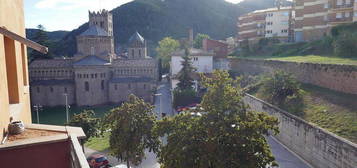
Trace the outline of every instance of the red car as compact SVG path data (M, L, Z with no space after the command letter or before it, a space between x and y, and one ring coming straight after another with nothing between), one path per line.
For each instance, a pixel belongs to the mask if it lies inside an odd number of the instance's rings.
M109 162L105 156L101 154L97 154L93 155L87 158L88 163L91 168L108 168L112 166L108 164L110 163Z

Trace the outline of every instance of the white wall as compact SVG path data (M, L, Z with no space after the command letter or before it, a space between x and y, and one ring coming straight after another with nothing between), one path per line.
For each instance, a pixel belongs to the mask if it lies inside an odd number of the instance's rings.
M280 10L282 11L277 11L267 12L266 21L266 26L265 31L266 29L266 33L265 37L288 37L289 23L289 19L290 11L288 10ZM267 31L272 31L272 33L267 33ZM287 30L286 32L282 32L282 30ZM270 22L272 25L267 24Z
M193 67L197 68L196 69L196 72L211 73L213 70L213 57L211 56L190 56ZM182 68L181 61L182 63L183 59L181 56L172 56L171 59L171 75L176 75Z

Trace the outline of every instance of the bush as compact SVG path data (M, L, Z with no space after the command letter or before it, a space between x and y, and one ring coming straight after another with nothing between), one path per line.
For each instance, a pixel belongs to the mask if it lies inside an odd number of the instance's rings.
M177 108L179 106L186 106L195 103L199 103L200 101L200 97L198 97L196 91L195 91L192 89L187 89L183 90L175 89L173 93L173 104L174 108Z
M300 84L291 74L281 71L277 71L270 75L263 77L262 81L262 85L259 92L263 98L269 102L298 116L302 116L304 114L303 111L304 104L303 101L303 92L300 88Z
M341 57L356 57L357 49L357 33L352 33L354 34L342 34L335 40L334 45L334 52L336 56Z
M69 122L68 125L72 126L81 127L83 130L86 136L86 137L85 141L89 139L90 137L97 136L99 131L99 124L100 120L99 118L95 118L95 114L93 110L85 110L78 114L76 114L74 115Z

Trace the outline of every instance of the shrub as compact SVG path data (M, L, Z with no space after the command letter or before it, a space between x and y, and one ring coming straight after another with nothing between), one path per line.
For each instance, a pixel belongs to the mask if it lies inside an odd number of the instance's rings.
M336 56L341 57L356 57L357 49L357 33L349 34L344 33L337 37L337 38L334 43L334 52Z
M90 137L97 136L99 131L99 125L100 119L95 117L95 114L93 110L85 110L78 114L76 114L74 115L69 122L68 125L73 126L81 127L83 130L86 136L86 139L84 140L88 140Z
M304 105L303 100L303 92L300 88L299 82L290 74L283 71L275 71L272 75L268 75L262 78L262 86L260 90L260 93L263 98L269 102L298 116L303 116L303 109Z
M187 89L183 90L175 89L173 93L173 105L176 109L179 106L186 106L194 103L198 103L200 102L200 98L197 95L196 91L195 91L192 89Z

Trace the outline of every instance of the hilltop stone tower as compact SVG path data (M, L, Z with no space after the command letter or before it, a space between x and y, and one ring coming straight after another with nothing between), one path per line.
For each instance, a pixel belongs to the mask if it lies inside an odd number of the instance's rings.
M144 38L136 31L131 37L129 40L128 54L128 58L131 59L140 59L147 58L147 51L146 42Z
M114 47L113 27L112 20L112 14L105 10L98 12L89 12L89 28L84 32L77 37L77 53L75 57L78 59L82 59L84 57L91 56L95 56L102 59L110 62L116 58Z
M90 12L89 10L89 27L94 26L98 26L107 32L109 36L113 36L113 27L112 14L108 11L104 9L103 10L96 12Z

